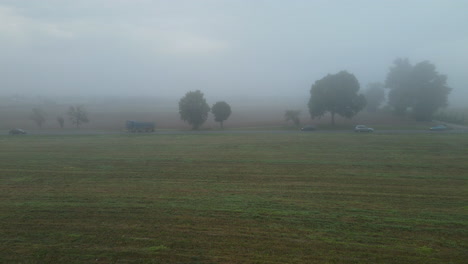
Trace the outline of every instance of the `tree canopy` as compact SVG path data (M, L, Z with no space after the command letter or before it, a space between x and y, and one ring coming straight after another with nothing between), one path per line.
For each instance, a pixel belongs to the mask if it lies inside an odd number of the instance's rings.
M220 123L221 128L223 128L223 122L228 119L231 114L231 108L229 104L223 101L221 101L216 103L212 106L211 111L215 117L215 121Z
M413 66L407 59L396 59L387 76L385 86L390 89L389 96L389 103L393 108L396 114L403 115L410 110L414 118L418 120L430 120L437 109L447 106L448 96L451 90L446 84L447 80L446 76L438 73L434 65L427 61L421 62Z
M61 116L57 116L57 121L59 124L60 128L63 128L64 127L64 123L65 121L63 117Z
M42 126L46 121L46 115L45 111L41 108L33 108L32 111L32 113L30 117L38 126L39 127L41 128Z
M358 94L360 87L359 83L355 76L345 71L342 71L336 74L328 75L321 79L315 82L310 91L311 96L308 105L310 114L312 118L321 117L328 112L331 114L331 122L333 126L335 123L335 114L348 118L352 117L364 108L366 101L364 95Z
M88 123L89 121L87 112L84 107L85 106L79 105L75 106L70 106L68 113L68 115L73 125L74 124L78 129L82 123Z
M205 99L203 93L199 90L191 91L187 92L185 96L180 99L179 104L179 113L182 120L190 124L194 130L198 129L207 119L210 108Z
M286 122L291 121L293 122L295 126L300 126L300 118L299 118L301 111L299 110L286 110L284 115L285 119Z
M383 84L379 82L373 82L375 83L370 83L368 84L364 94L366 99L366 108L368 112L376 112L380 105L384 102L385 98L385 95L384 84Z

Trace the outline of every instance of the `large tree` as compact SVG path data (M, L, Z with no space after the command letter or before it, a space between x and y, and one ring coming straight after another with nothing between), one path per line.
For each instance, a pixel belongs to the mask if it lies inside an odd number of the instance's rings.
M335 114L348 118L352 117L364 108L366 101L364 95L358 94L360 87L359 83L355 76L345 71L342 71L336 74L330 74L315 82L310 91L311 96L308 105L310 114L312 118L321 117L328 112L331 114L331 124L335 125Z
M393 108L396 114L403 115L410 110L414 118L418 120L430 120L435 112L440 108L447 106L448 95L451 90L446 84L447 80L446 76L438 73L434 65L427 61L421 62L413 66L407 59L398 59L394 61L394 66L390 68L386 81L385 86L390 89L389 96L389 103Z
M200 90L187 92L185 96L180 99L179 104L179 113L182 120L187 122L191 125L194 130L198 129L207 119L210 108L206 101L202 92Z
M385 95L384 84L377 82L373 82L375 83L368 83L367 88L364 93L366 100L366 108L368 112L376 112L380 105L384 102L385 98Z
M33 108L32 111L32 113L30 117L31 119L32 120L37 124L40 129L42 126L46 121L46 115L45 111L41 108Z
M73 125L74 124L78 129L82 123L88 123L89 121L87 112L83 105L78 105L76 106L70 106L68 113L70 119Z
M221 101L216 103L212 106L211 111L213 114L215 118L215 121L220 123L221 128L223 128L223 122L228 119L231 114L231 108L229 104L223 101Z

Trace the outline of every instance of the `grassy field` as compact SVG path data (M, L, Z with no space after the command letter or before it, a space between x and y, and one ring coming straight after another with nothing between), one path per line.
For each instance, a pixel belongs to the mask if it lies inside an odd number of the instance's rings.
M113 135L91 136L0 136L0 227L0 263L464 263L468 257L468 136L464 134L322 134L307 133L303 134L221 134L199 135Z

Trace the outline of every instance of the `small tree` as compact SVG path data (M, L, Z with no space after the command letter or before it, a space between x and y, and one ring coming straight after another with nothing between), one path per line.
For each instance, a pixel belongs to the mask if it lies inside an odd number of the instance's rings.
M384 85L381 83L375 82L377 83L370 83L367 85L367 89L365 91L365 95L366 101L367 103L366 108L368 112L376 112L380 105L384 102L385 98L385 94Z
M79 105L75 106L70 106L68 113L70 119L73 125L74 124L78 129L82 123L88 123L89 121L87 113L84 107L85 106Z
M32 111L32 113L30 117L39 127L40 128L42 128L42 126L46 121L46 113L40 108L33 108Z
M59 123L60 128L63 128L64 126L64 118L62 116L58 116L57 118L57 122Z
M330 74L315 82L310 91L311 97L308 104L310 114L312 118L323 116L326 112L330 112L331 116L331 124L335 126L335 114L348 118L352 117L364 108L366 101L364 95L358 94L360 87L359 83L355 76L345 71L342 71L331 76Z
M223 122L228 119L231 114L231 108L229 104L223 101L215 103L212 107L211 110L211 111L215 117L215 121L220 123L221 128L225 128L223 126Z
M207 119L210 108L205 99L203 93L199 90L187 92L185 96L180 99L179 104L179 113L182 120L187 122L191 125L194 130L198 129Z
M300 125L300 120L299 118L301 111L297 110L286 110L284 115L285 119L286 122L291 121L293 122L295 126L299 127Z

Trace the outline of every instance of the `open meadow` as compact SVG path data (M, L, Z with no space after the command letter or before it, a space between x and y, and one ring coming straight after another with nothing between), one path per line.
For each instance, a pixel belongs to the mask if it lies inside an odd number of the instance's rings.
M468 257L468 134L366 134L338 133L242 134L212 134L163 135L149 134L33 136L0 136L0 227L0 263L464 263Z

